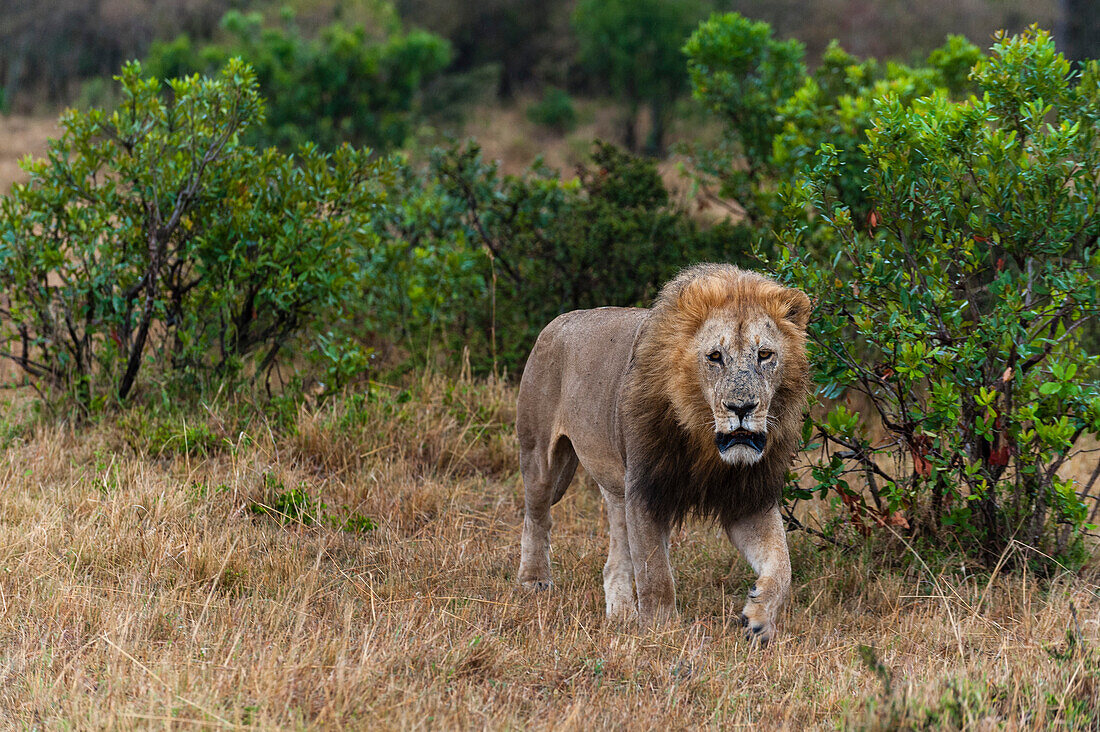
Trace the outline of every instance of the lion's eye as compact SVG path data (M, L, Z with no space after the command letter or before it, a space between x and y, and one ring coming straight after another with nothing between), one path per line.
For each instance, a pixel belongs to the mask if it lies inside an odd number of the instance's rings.
M707 354L707 358L711 363L720 364L722 363L723 359L722 355L719 351L715 350Z
M758 359L761 361L765 361L769 359L774 355L773 351L766 349L760 349L758 352Z

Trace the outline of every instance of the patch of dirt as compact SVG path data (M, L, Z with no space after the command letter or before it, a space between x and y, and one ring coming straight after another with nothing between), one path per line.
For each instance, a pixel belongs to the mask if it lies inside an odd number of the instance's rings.
M0 192L7 192L13 183L27 181L27 175L19 166L20 160L29 154L39 158L46 153L48 139L59 136L60 132L56 117L42 117L11 115L0 117Z

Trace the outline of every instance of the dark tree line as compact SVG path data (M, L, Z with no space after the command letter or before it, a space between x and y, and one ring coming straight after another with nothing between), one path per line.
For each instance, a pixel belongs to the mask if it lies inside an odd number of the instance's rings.
M1100 3L1095 0L1060 0L1061 17L1059 24L1059 48L1070 60L1081 61L1100 57Z
M232 0L54 0L45 5L35 0L0 0L0 83L9 106L26 110L72 102L82 81L95 77L109 77L117 73L125 61L142 56L153 40L183 32L201 38L208 38L215 32L219 19L232 4Z

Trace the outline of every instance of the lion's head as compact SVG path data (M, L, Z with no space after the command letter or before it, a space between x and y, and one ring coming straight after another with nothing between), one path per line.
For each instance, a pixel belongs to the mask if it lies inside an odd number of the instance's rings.
M706 264L684 270L661 290L637 344L629 386L632 429L648 454L639 456L655 474L694 482L702 493L688 500L689 506L672 506L669 517L681 519L685 511L720 514L725 519L740 511L737 499L727 495L732 472L738 485L756 485L754 496L741 496L740 504L754 504L759 493L774 501L797 442L809 379L805 342L811 301L802 292L780 285L768 277L730 265ZM659 514L660 496L669 492L657 486L650 501Z

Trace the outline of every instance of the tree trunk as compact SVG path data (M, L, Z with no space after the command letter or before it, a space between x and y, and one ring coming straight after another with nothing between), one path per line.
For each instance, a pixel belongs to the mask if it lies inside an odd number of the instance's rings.
M666 129L667 115L665 100L659 96L652 98L650 105L651 128L646 143L644 151L646 155L657 158L664 158L665 150L664 141Z
M638 105L632 102L629 106L629 110L624 122L624 128L623 132L624 142L624 146L633 153L638 153L638 144L636 127L638 112Z

